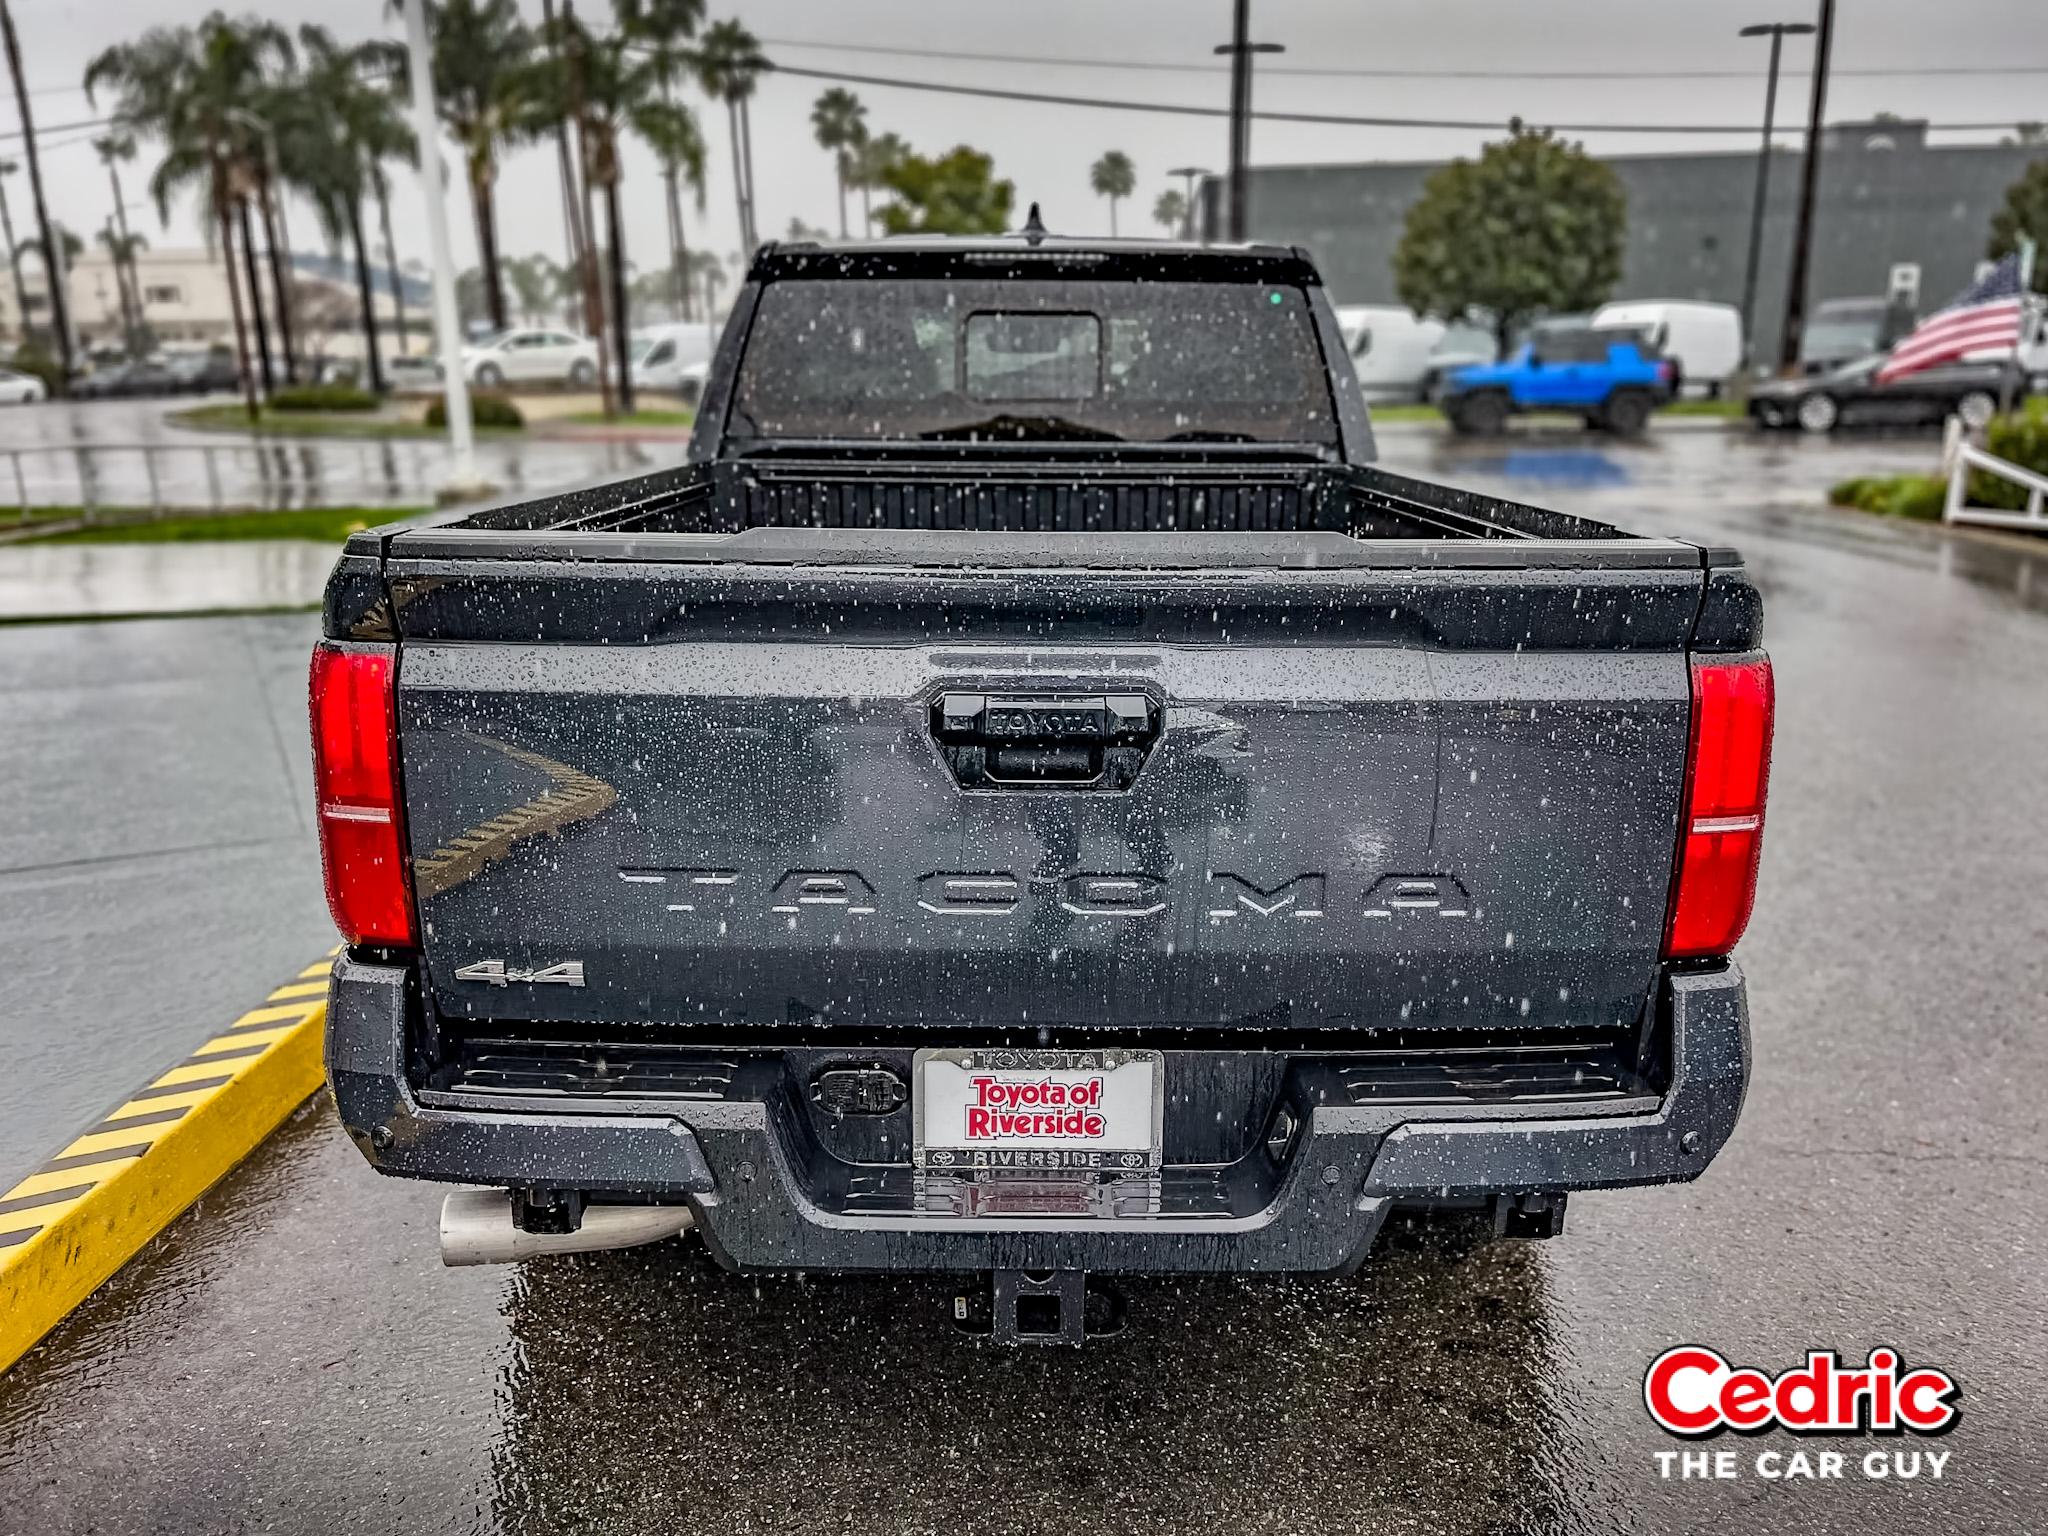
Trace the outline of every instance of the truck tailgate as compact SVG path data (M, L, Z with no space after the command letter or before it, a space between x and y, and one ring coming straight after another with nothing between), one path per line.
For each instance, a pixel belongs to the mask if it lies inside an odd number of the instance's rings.
M443 1013L478 1019L698 1026L830 1023L954 1033L1012 1025L1282 1029L1487 1025L1629 1027L1655 981L1689 729L1686 639L1701 602L1698 553L1660 545L1614 566L1545 569L1501 559L1315 569L962 568L403 558L402 539L388 570L400 638L399 709L404 789L431 989Z

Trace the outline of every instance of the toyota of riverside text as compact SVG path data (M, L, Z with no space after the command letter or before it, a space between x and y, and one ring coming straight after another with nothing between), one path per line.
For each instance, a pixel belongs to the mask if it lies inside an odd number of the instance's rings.
M1758 595L1737 554L1385 472L1323 282L1300 249L1048 238L1033 222L1018 236L763 246L723 328L682 463L573 492L422 516L351 536L329 582L310 688L328 902L346 945L334 968L325 1051L335 1107L352 1141L381 1173L445 1182L443 1258L474 1264L699 1236L716 1262L739 1271L933 1271L962 1277L955 1317L1003 1342L1076 1342L1116 1325L1119 1273L1349 1274L1397 1226L1465 1223L1486 1240L1558 1236L1571 1193L1696 1179L1736 1127L1750 1068L1745 983L1732 955L1749 916L1760 854L1774 700Z

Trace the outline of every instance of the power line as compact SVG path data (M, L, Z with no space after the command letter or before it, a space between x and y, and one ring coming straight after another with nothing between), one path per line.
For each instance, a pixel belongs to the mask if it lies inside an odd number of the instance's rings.
M778 64L769 73L851 84L1094 109L1216 118L1230 116L1227 108L1032 92L929 81L874 76ZM1444 119L1316 113L1255 109L1250 115L1257 120L1339 126L1498 132L1510 129L1511 121L1500 119ZM1630 123L1603 122L1579 123L1549 121L1532 115L1524 119L1531 125L1572 133L1628 133L1674 135L1747 135L1754 132L1754 123L1724 124ZM2011 119L1993 122L1923 124L1930 131L1999 131L2015 126Z
M35 130L38 140L54 134L77 130L99 129L113 126L116 120L112 116L65 123L42 125ZM16 128L0 129L0 139L19 139L23 137L22 129Z
M1761 71L1750 69L1636 70L1573 70L1384 68L1270 65L1261 67L1260 74L1329 78L1447 80L1612 80L1756 79ZM1152 60L1130 60L931 49L802 39L763 39L765 47L921 58L949 61L1214 75L1228 73L1228 66ZM1830 70L1834 77L2000 76L2048 74L2048 64L1970 66L1909 66Z

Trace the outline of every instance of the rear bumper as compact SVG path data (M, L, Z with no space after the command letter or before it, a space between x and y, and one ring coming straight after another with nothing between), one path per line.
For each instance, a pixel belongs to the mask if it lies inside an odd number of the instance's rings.
M1339 1103L1317 1095L1282 1160L1268 1165L1254 1204L1227 1194L1219 1174L1214 1209L1162 1209L1139 1215L966 1217L860 1199L860 1171L826 1174L778 1095L741 1072L721 1097L692 1102L579 1098L508 1110L424 1102L405 1072L407 971L344 958L336 967L327 1032L328 1073L343 1124L371 1164L384 1173L459 1183L583 1190L600 1200L688 1202L715 1257L735 1269L921 1270L1070 1269L1149 1272L1342 1272L1362 1262L1384 1218L1398 1205L1464 1201L1503 1193L1568 1191L1691 1180L1705 1168L1733 1131L1747 1085L1748 1035L1744 983L1735 967L1669 977L1659 997L1670 1044L1668 1079L1659 1100L1610 1106Z

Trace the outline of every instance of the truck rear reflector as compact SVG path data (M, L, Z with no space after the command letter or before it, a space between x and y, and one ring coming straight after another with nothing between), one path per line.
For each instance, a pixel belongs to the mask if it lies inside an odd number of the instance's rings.
M309 679L317 813L327 900L335 923L348 943L414 948L418 929L406 868L396 755L394 645L339 645L323 642L314 651Z
M1767 657L1728 661L1692 661L1692 713L1685 808L1664 953L1670 959L1725 956L1736 946L1751 915L1761 846L1774 711L1773 673Z

